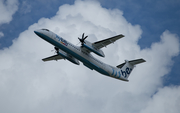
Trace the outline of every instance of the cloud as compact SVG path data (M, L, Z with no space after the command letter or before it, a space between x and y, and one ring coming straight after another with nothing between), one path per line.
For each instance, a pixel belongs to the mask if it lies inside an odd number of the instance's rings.
M26 1L23 1L21 5L21 8L19 9L20 13L25 14L30 13L32 8L30 4Z
M151 47L141 50L137 42L141 37L142 31L140 25L133 25L124 18L122 11L115 9L105 9L97 1L75 1L75 4L71 5L67 4L59 7L59 10L55 16L51 18L42 18L36 23L32 25L25 31L20 34L18 38L14 40L12 46L4 49L0 51L0 74L0 108L1 112L17 112L22 113L35 112L42 112L46 113L53 112L85 112L90 113L103 112L107 113L112 112L152 112L156 111L163 112L168 112L167 107L171 102L174 112L178 112L180 103L179 99L180 95L178 94L180 86L176 86L162 87L162 77L170 72L173 62L172 57L179 55L179 41L177 35L173 34L167 30L163 32L160 38L160 42L153 43ZM143 57L142 58L146 59L146 63L139 65L134 69L130 77L130 82L125 82L110 78L90 70L82 65L77 66L66 60L47 62L45 63L40 60L43 58L52 55L53 46L41 39L33 33L35 29L47 28L66 39L74 44L78 43L77 37L80 37L84 32L89 36L87 40L91 41L95 41L107 38L119 34L123 34L126 36L114 44L103 49L107 58L98 58L102 61L114 66L118 65L126 59L130 60Z
M8 23L12 20L12 16L18 9L18 0L0 0L0 14L1 16L0 21L0 25L5 24L3 23ZM0 31L0 38L4 36L3 32Z
M180 106L180 96L179 94L180 88L179 86L177 87L168 87L160 88L157 93L157 94L153 96L153 97L148 103L147 107L143 110L140 112L145 113L143 112L150 113L154 112L167 113L169 112L178 113L180 109L178 106ZM154 109L155 108L157 109Z
M0 14L1 16L0 21L0 25L4 23L8 23L12 20L12 16L18 9L18 0L9 0L3 1L5 0L0 0Z
M0 38L4 36L3 32L0 32Z

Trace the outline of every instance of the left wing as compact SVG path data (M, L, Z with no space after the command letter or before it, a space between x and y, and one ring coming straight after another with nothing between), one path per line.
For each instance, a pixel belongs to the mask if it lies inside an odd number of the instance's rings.
M62 56L58 55L55 55L42 59L44 62L47 61L55 60L64 59Z
M98 41L93 43L92 46L97 49L102 49L100 48L105 47L110 44L115 42L117 40L125 36L121 34L104 40Z
M66 59L75 64L78 65L80 64L78 60L71 55L65 52L60 49L57 51L57 55L54 55L43 59L41 60L46 61L57 60L55 61L62 59Z

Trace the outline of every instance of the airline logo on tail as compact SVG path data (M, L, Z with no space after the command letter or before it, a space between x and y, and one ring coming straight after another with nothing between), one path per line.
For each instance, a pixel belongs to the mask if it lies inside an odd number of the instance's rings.
M124 78L127 78L131 72L133 70L131 68L127 67L126 68L123 72L123 70L121 70L121 73Z

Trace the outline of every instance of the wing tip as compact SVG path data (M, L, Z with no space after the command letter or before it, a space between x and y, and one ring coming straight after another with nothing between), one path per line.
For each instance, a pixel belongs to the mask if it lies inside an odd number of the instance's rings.
M121 34L119 34L123 37L125 37L125 35Z

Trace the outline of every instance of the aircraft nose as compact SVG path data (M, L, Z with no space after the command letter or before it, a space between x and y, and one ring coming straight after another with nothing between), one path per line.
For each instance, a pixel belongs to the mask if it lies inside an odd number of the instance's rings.
M43 33L42 32L41 30L35 30L34 33L39 36Z
M38 35L40 32L40 30L35 30L34 33Z
M36 34L39 32L35 31L33 32Z

